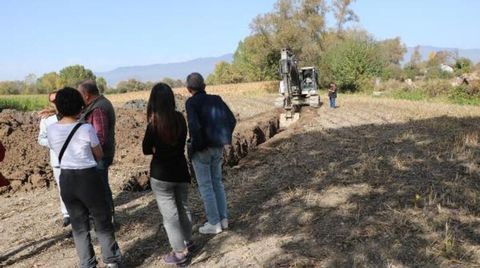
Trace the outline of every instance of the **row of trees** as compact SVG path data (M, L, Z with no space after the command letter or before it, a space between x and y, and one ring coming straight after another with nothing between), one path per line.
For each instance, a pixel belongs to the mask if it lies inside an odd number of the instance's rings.
M139 91L150 90L153 86L156 83L150 81L144 82L134 79L130 79L126 81L122 81L117 84L116 88L110 88L107 93L122 93L134 91ZM183 87L186 85L185 84L182 80L169 78L167 77L168 78L164 78L159 82L162 82L169 85L169 86L173 88Z
M96 81L100 91L104 92L107 88L107 84L104 78L95 76L92 71L81 65L74 65L63 68L57 74L57 72L46 73L38 79L34 74L28 74L23 81L0 81L0 94L44 94L66 86L75 87L83 80L91 79Z
M279 79L278 70L281 49L287 47L293 51L299 60L301 66L315 66L319 69L321 84L327 84L331 81L335 81L342 89L357 90L374 77L386 79L404 79L427 74L433 77L445 75L439 68L439 64L454 62L460 72L465 71L473 64L467 60L453 57L447 52L434 53L427 61L422 62L418 49L408 64L403 67L400 64L407 50L399 38L376 41L367 31L356 29L346 29L347 23L358 21L358 17L351 8L353 0L278 0L272 12L257 16L251 23L252 33L238 44L232 63L222 62L217 64L214 71L207 79L208 83L213 84L232 83L254 81L275 80ZM327 24L327 17L334 17L334 23Z
M30 74L22 81L0 81L0 95L11 94L44 94L66 86L75 87L82 81L89 79L96 81L98 87L101 92L116 93L116 92L121 93L135 91L150 90L155 82L142 82L135 79L131 79L127 81L120 81L115 88L109 87L108 88L106 80L102 77L96 77L92 71L81 65L73 65L64 68L58 72L49 72L38 78L34 74ZM178 87L183 87L185 83L181 80L177 80L170 78L165 78L161 81L169 85L173 88Z

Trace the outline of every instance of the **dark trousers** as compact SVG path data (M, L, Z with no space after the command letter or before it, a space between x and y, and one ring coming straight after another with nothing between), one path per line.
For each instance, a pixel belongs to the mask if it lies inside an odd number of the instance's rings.
M114 213L114 209L113 196L109 183L109 165L108 163L102 160L98 162L97 169L101 177L104 187L105 198L110 210L112 214L113 217Z
M102 252L103 260L106 263L120 263L121 259L121 255L120 250L114 236L114 228L111 221L111 212L105 198L104 187L102 180L96 168L91 168L87 169L76 170L62 169L61 171L60 178L61 196L65 204L70 217L75 245L80 261L80 267L96 267L96 260L94 250L91 243L89 217L94 221L96 235L100 243Z

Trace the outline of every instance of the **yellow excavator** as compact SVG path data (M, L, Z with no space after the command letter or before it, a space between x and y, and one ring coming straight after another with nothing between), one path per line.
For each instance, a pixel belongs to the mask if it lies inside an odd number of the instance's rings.
M315 67L305 67L298 69L297 64L297 60L292 52L287 48L281 49L281 56L279 70L282 79L280 82L279 93L282 95L275 101L275 106L279 107L283 107L284 111L280 117L280 127L283 128L287 127L298 120L300 117L300 111L302 106L320 107L320 98L318 94L318 73Z

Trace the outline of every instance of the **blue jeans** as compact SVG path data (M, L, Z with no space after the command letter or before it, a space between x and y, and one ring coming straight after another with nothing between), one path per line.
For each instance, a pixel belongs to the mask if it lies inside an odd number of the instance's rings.
M217 224L223 219L227 219L228 215L226 199L222 177L223 147L209 147L200 152L195 152L192 157L192 162L200 192L204 205L208 222L213 225Z
M335 108L336 106L336 98L334 97L329 97L330 103L330 108Z

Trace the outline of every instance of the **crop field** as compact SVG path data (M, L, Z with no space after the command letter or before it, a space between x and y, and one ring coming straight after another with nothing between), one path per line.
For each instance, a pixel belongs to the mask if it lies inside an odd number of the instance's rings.
M198 228L206 219L196 183L191 183L190 204L193 216L194 238L202 249L191 261L191 267L480 267L480 107L339 94L337 110L323 105L319 109L303 108L299 121L284 130L278 131L278 117L280 110L273 107L276 85L271 83L251 83L226 86L207 87L207 91L222 96L239 119L232 150L237 158L225 164L224 177L230 213L231 229L215 236L205 236L198 233ZM0 267L76 267L77 258L69 228L61 228L57 189L51 177L47 150L36 144L37 119L29 113L9 112L0 114L0 138L8 148L6 162L1 164L2 172L12 183L11 189L0 189ZM133 100L147 100L149 92L133 92L106 96L117 106L117 150L111 173L111 182L119 225L116 235L127 267L163 267L161 256L170 250L159 211L152 192L140 182L147 174L150 159L142 155L141 144L145 129L145 110L124 108L123 103ZM177 103L180 110L188 94L185 88L177 88ZM322 93L321 99L326 102L326 94ZM101 250L96 246L97 258Z
M0 111L4 109L13 109L21 111L31 111L40 110L46 107L48 103L47 95L0 95Z

